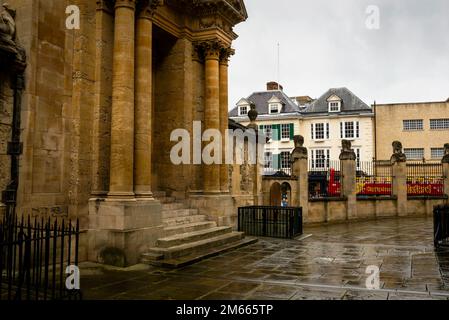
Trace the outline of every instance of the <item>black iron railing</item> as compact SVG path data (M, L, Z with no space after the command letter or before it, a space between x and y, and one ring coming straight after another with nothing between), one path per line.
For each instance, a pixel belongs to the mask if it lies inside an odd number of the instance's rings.
M303 221L302 216L302 208L284 207L251 206L250 206L248 207L241 207L238 211L238 227L239 231L244 232L248 235L255 236L271 237L276 238L292 239L302 234L303 231L302 226Z
M78 267L79 221L74 226L70 221L67 225L64 221L58 224L58 221L21 219L5 217L0 223L0 300L72 300L81 298L81 292L76 288L68 287L66 283L69 275L65 273L68 266ZM74 279L69 283L76 284L76 280Z
M436 248L440 246L449 244L449 206L435 206L434 209L434 244Z
M308 173L309 197L310 199L314 199L333 198L341 196L341 183L340 179L341 173L340 167L341 165L340 161L331 161L327 159L312 159L309 163Z
M357 189L357 195L362 197L379 196L391 196L393 191L392 184L393 179L392 176L392 167L390 161L378 161L375 160L371 161L358 161L357 166L356 183Z

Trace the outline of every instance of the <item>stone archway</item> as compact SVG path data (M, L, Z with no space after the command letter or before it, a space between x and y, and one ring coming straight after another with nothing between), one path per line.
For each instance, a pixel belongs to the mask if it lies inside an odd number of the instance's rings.
M272 184L270 188L270 206L281 206L282 199L281 184L280 184L277 182L276 182Z

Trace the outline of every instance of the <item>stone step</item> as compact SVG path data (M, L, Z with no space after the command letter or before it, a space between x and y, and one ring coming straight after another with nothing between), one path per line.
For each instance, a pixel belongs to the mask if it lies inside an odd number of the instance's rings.
M153 194L154 197L157 198L162 198L167 196L165 191L154 191Z
M163 203L162 206L162 211L167 211L183 209L188 209L188 207L183 203L173 202L175 203Z
M206 249L198 253L192 254L178 258L169 259L147 260L142 259L142 263L150 264L157 267L172 268L172 269L179 268L190 265L209 258L214 257L227 252L246 246L256 243L258 240L255 238L245 238L240 240L229 243L224 244L219 246Z
M198 215L198 210L196 209L180 209L176 210L162 211L162 218L163 220L172 218L189 216L196 215Z
M169 227L181 225L194 223L201 222L206 222L208 218L204 215L191 215L189 216L171 218L163 220L163 223L164 227Z
M199 222L172 226L164 228L164 233L167 237L175 235L180 234L198 231L210 228L218 227L217 226L216 222L211 221L208 221L204 222Z
M228 234L232 232L232 227L214 227L214 228L181 234L176 235L159 239L157 242L156 246L160 248L168 248L178 246L189 243L197 242L201 240L213 238L221 235Z
M141 262L144 263L150 264L152 262L161 260L165 257L164 256L160 254L149 253L145 253L141 255Z
M175 246L168 248L159 248L157 247L150 249L149 253L152 253L158 255L163 255L165 259L173 259L180 258L184 256L192 255L197 254L201 254L201 251L206 250L234 242L242 240L244 238L244 234L241 232L232 232L210 238L204 239L194 242L186 243Z
M157 200L158 200L162 203L160 204L167 204L176 202L176 198L172 197L158 197Z

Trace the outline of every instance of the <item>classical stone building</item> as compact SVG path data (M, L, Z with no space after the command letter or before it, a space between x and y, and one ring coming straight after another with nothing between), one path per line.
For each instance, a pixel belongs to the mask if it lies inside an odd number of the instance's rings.
M217 129L224 133L228 126L228 60L233 53L232 42L237 37L232 27L248 18L243 0L206 0L202 1L174 0L157 1L153 0L10 0L10 4L16 11L17 36L28 57L21 115L23 150L18 191L17 212L34 216L79 218L83 231L83 259L108 261L108 254L115 252L121 265L136 263L141 255L160 243L156 240L189 231L203 231L195 239L212 237L212 246L243 242L242 235L231 231L235 226L236 206L257 201L257 167L242 168L253 187L243 190L229 178L241 179L227 165L174 165L170 160L170 151L174 144L169 137L173 130L183 128L193 134L193 121L201 121L203 129ZM168 244L160 250L153 250L153 259L175 258L181 255ZM80 29L67 28L66 21L74 7L80 11ZM11 105L11 92L2 82L1 112ZM5 147L2 126L2 168L8 166L4 152ZM2 188L9 178L1 175ZM2 67L0 74L2 79L6 76ZM209 236L206 228L213 229Z

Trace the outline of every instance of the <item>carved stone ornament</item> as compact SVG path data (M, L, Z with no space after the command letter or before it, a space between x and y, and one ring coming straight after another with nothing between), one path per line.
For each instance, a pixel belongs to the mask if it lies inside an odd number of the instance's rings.
M352 145L351 141L347 140L342 140L342 148L341 153L339 159L342 160L356 160L356 155L353 149L352 150Z
M9 5L5 2L0 9L0 56L7 56L9 63L13 63L21 67L24 67L26 54L24 49L17 44L16 37L16 27L15 18L16 14L15 10L11 9Z
M398 141L394 141L392 144L393 148L393 154L390 161L392 165L398 162L406 162L406 156L403 152L403 148L402 143Z
M443 155L442 163L449 163L449 143L448 143L444 145L444 157Z
M292 150L291 158L294 163L297 160L304 159L308 159L308 149L303 146L304 144L304 137L300 135L296 135L295 137L294 135L294 141L295 147L293 151Z

